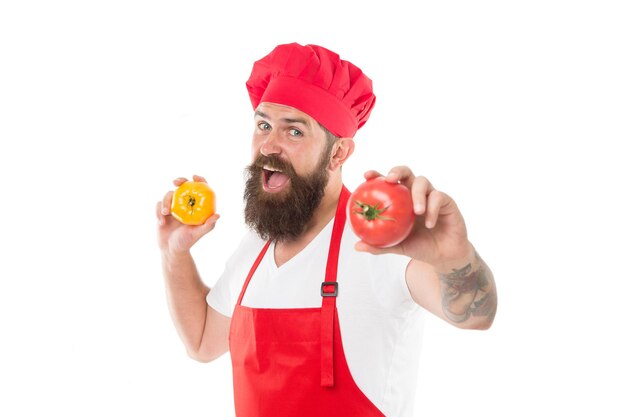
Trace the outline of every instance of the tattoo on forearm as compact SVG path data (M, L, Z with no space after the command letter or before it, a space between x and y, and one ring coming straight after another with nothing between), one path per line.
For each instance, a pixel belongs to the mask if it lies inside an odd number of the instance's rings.
M465 322L473 316L486 316L491 322L495 315L497 303L493 275L482 259L476 253L477 261L473 269L471 263L460 269L455 269L449 274L440 274L442 293L442 301L443 311L450 320L457 323Z

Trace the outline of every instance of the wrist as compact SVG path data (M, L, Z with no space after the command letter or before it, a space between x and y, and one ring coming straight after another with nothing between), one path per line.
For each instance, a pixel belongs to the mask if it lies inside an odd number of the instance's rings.
M477 259L476 252L472 244L468 241L453 254L442 258L435 263L433 265L437 273L446 274L454 270L458 270L475 263Z
M161 251L161 258L164 264L175 264L188 259L192 258L190 250L174 250L167 248L162 248Z

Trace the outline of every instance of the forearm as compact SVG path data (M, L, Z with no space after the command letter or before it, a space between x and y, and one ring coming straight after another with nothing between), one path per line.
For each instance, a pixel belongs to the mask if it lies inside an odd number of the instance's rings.
M454 268L449 265L437 269L441 291L441 300L443 312L448 319L459 327L474 329L489 329L494 319L497 308L497 295L495 283L492 272L476 251L472 248L470 255L465 259L457 263L458 267Z
M210 289L203 283L198 272L193 259L189 252L173 255L162 252L162 264L169 310L176 329L188 352L192 357L199 350L205 326L207 311L206 297Z

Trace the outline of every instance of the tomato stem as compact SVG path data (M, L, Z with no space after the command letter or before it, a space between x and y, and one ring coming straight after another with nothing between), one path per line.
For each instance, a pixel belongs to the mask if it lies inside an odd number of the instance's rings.
M358 201L355 201L355 204L362 210L358 212L355 208L354 213L361 215L368 221L372 221L377 219L391 221L397 221L393 218L380 215L385 212L391 205L388 206L382 209L379 209L379 203L374 206Z

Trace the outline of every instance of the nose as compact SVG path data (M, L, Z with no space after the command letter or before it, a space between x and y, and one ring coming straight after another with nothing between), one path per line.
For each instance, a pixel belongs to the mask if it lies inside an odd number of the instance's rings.
M260 149L260 153L266 156L280 154L281 150L279 142L279 138L277 132L271 130L264 138L261 144Z

